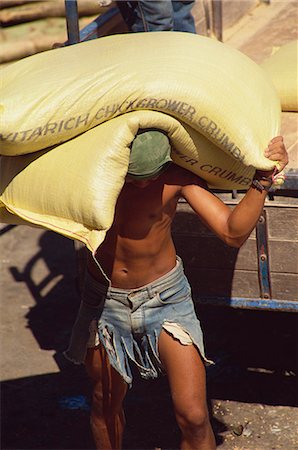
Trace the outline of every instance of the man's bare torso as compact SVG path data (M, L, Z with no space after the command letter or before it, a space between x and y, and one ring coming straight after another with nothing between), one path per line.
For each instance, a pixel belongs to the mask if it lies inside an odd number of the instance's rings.
M114 221L111 228L108 232L105 240L97 251L96 258L107 276L111 280L112 286L127 289L140 287L153 281L170 271L176 265L176 252L171 235L171 225L182 190L183 185L191 183L194 178L193 174L175 165L171 165L166 171L155 180L150 180L146 182L126 182L121 192L116 205ZM99 269L90 256L88 265L88 269L93 276L101 281L104 281Z

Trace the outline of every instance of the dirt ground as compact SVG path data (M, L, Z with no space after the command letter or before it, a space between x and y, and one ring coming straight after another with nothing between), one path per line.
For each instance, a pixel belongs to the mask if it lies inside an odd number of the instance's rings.
M79 302L74 280L75 264L74 251L71 241L51 232L31 228L24 226L8 227L1 229L1 353L2 449L51 449L55 450L78 449L85 450L94 448L89 428L90 386L83 369L69 364L63 359L62 352L66 347ZM219 448L223 450L255 450L276 449L293 450L298 448L297 433L298 416L297 403L297 315L289 313L233 310L225 307L198 307L198 312L204 330L208 354L217 364L207 370L209 404ZM128 450L136 449L143 450L158 447L165 449L178 449L179 435L172 413L171 402L166 379L162 378L157 382L144 382L137 379L126 400L127 425L124 448Z
M0 293L1 411L1 449L6 450L51 450L95 449L89 427L90 396L91 388L83 369L66 362L61 354L67 344L79 302L75 286L75 255L71 241L51 232L22 226L17 227L0 225L1 262ZM217 364L207 369L208 401L219 450L298 450L297 370L298 354L298 336L297 317L294 313L239 310L222 307L201 306L196 308L204 329L207 353ZM156 382L143 382L137 378L127 397L125 405L127 422L124 444L126 450L147 450L157 447L170 450L179 448L179 433L173 415L168 387L165 377ZM269 56L273 48L297 38L297 3L293 1L273 2L270 8L263 4L224 35L225 41L239 49L258 62ZM290 167L297 167L297 113L282 113L282 129L291 156Z

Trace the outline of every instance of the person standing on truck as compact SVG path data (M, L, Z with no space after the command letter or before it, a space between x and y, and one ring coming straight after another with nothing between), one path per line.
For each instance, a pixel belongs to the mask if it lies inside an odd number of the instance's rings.
M193 0L176 1L166 0L159 0L149 1L143 0L135 1L117 1L117 5L120 11L122 16L130 31L134 32L161 31L176 31L196 33L195 24L191 11L195 3Z
M89 254L80 310L73 331L71 342L65 356L77 363L85 362L86 368L94 386L91 416L91 425L97 449L120 450L125 420L122 405L128 386L132 384L131 364L135 366L144 379L155 378L161 373L165 373L168 378L177 422L181 431L181 449L211 450L216 448L214 435L209 421L206 398L205 365L211 363L205 355L202 331L194 310L189 283L184 274L182 260L177 256L171 233L171 227L179 198L184 198L201 220L227 244L233 247L241 247L255 226L262 211L265 199L272 182L274 171L256 171L252 184L239 204L232 210L208 190L205 181L196 175L174 164L170 156L171 148L168 136L157 130L142 130L136 137L132 144L127 178L116 204L114 221L104 241L97 251L94 258ZM271 160L278 161L280 171L289 163L282 136L272 138L264 155Z

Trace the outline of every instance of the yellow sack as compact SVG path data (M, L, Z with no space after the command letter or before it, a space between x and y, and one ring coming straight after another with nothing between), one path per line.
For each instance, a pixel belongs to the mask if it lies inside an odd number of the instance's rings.
M99 126L82 135L74 141L69 141L52 149L15 157L1 157L1 174L0 221L8 222L9 218L6 211L17 216L26 221L57 232L68 237L84 242L90 250L95 250L104 239L106 230L111 226L116 200L122 187L127 170L128 151L125 147L125 138L120 127L116 132L116 136L109 135L109 129L99 141L98 135ZM109 143L114 139L123 143L116 156L113 148ZM133 139L132 134L128 140ZM125 153L120 151L123 147Z
M13 223L11 214L36 225L41 226L85 243L90 250L94 252L104 239L106 232L112 225L116 201L123 185L129 162L130 146L139 128L159 128L168 134L172 147L172 157L175 163L201 176L213 187L232 189L247 189L251 183L255 168L245 165L238 159L226 154L212 143L188 126L184 127L180 122L168 115L153 111L137 111L120 116L90 130L74 139L48 150L44 150L26 155L1 157L0 200L0 221ZM260 160L265 157L259 155Z
M275 53L263 62L261 66L268 74L276 88L281 102L282 110L285 111L298 111L298 40L289 43L283 46Z
M212 187L231 189L245 189L249 187L255 168L270 169L275 165L263 156L263 152L271 138L279 133L280 110L277 95L259 67L242 54L214 40L189 34L161 32L109 37L37 55L10 66L5 71L4 84L2 154L19 156L1 156L0 199L0 221L11 222L12 216L84 242L92 252L100 245L112 223L116 201L123 185L128 166L130 145L140 128L158 128L168 133L172 146L172 157L175 163L201 176ZM13 107L22 105L12 118ZM15 94L23 96L21 105Z
M159 111L175 118L204 135L224 151L249 165L246 157L266 148L269 140L279 132L280 120L280 103L274 88L262 69L245 55L227 45L209 38L189 33L169 32L157 32L108 36L76 45L44 52L24 59L5 68L1 73L2 82L0 112L1 130L1 155L16 155L34 152L66 141L114 117L134 111L145 110Z

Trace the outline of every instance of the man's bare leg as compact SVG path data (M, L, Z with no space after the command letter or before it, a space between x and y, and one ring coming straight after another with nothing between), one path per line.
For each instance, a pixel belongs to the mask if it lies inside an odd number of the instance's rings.
M125 424L125 419L122 404L127 391L127 385L121 376L111 366L107 354L101 345L99 348L94 348L88 349L85 363L87 372L93 383L93 394L91 414L90 418L92 431L97 450L116 450L121 449L123 432Z
M194 345L185 346L181 344L165 331L163 330L160 335L159 344L160 357L168 376L177 421L182 433L181 450L216 450L216 445L214 435L210 424L206 398L206 384L205 367L197 350Z

